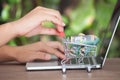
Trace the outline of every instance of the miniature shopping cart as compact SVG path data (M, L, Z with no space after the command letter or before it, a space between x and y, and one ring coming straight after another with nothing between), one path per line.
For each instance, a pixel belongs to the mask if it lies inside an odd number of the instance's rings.
M64 50L66 58L61 61L62 67L62 72L65 73L66 73L66 69L69 68L73 68L77 67L77 68L81 67L84 63L84 59L90 57L94 57L96 56L97 48L97 43L99 42L99 38L93 35L81 35L77 36L73 36L66 38L63 39L64 46ZM87 69L88 72L92 71L91 70L89 61L87 65L85 65Z

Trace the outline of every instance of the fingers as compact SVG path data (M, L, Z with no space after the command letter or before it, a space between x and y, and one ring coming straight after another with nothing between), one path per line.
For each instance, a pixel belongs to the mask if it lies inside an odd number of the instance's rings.
M19 24L18 26L17 24L16 30L18 34L16 35L21 36L22 36L30 32L42 24L42 22L47 21L49 21L55 24L56 26L57 31L61 32L62 31L63 33L63 26L65 26L64 22L62 20L60 13L58 11L42 7L38 7L34 9L27 14L23 17L20 19L16 21L14 25L16 25L18 22ZM22 29L21 27L22 25Z
M42 34L53 35L59 35L58 31L55 30L57 29L43 27L41 27L41 26L36 28L30 32L24 35L27 37L30 37L38 34Z
M64 32L64 29L65 24L63 24L64 26L60 26L62 25L55 24L57 28L58 32Z
M58 31L56 29L52 28L50 28L42 27L40 33L40 34L44 34L53 35L59 35Z
M37 60L35 59L49 60L51 59L51 54L53 54L62 59L66 58L65 57L65 55L63 53L63 49L62 45L58 42L48 42L50 43L37 42L37 43L25 45L26 46L21 46L16 48L17 50L14 55L15 57L14 56L15 60L16 60L22 63Z
M60 15L59 11L55 10L42 7L38 7L38 9L41 9L45 16L44 17L46 16L46 20L45 18L46 21L50 21L54 23L54 24L58 24L56 26L58 31L63 32L63 26L65 26L64 22L62 20L61 13Z
M32 61L35 60L39 60L37 59L44 60L50 60L51 59L51 55L44 52L38 52L34 54Z
M65 58L65 55L58 50L54 48L47 45L47 43L42 43L44 42L41 43L40 41L39 43L35 43L37 44L36 47L39 48L40 51L45 52L51 54L53 54L62 59Z
M56 18L57 18L62 21L62 17L61 17L61 14L59 13L59 11L53 9L45 8L43 7L44 11L46 11L46 13L50 14L50 15L53 15L56 16ZM49 13L48 12L49 12Z
M64 48L62 44L60 42L56 41L52 42L47 42L47 45L54 48L58 49L63 52L64 52Z
M65 55L56 49L52 48L47 46L47 47L42 50L44 50L48 53L53 54L62 59L65 58Z
M51 34L55 35L53 34L57 35L58 32L62 32L64 31L64 27L65 25L63 21L62 20L60 13L56 10L54 10L46 8L40 7L38 7L36 8L28 13L28 14L23 17L16 22L21 24L17 27L16 31L17 30L19 36L28 34L28 33L30 34L26 36L32 36L38 34L45 34L43 33L47 34ZM44 22L45 21L49 21L55 24L56 26L57 27L52 29L44 28L41 26L42 22ZM35 29L39 29L40 30L35 30ZM23 28L20 27L23 26ZM44 31L41 30L45 29L44 30Z
M46 19L44 20L49 21L50 21L54 23L56 25L56 29L60 32L63 32L64 29L63 29L65 25L64 23L57 18L55 17L57 16L50 15L46 15Z
M41 48L39 50L38 49L36 53L32 54L32 58L31 61L36 60L36 59L49 60L51 59L51 55L50 54L53 54L62 59L65 58L65 55L61 52L56 49L54 49L59 47L61 49L61 51L63 51L63 49L59 43L59 46L57 46L55 43L57 43L58 44L57 42L54 43L54 42L49 43L49 45L51 45L51 46L49 46L43 43L37 43L36 47ZM40 44L41 46L39 46ZM48 43L47 44L48 44ZM52 47L51 47L52 46Z
M60 36L60 33L62 33L57 30L53 28L49 28L41 26L40 26L36 28L24 35L24 36L29 37L39 34L43 34L52 35L56 35ZM63 31L63 28L61 27L58 28L62 28Z

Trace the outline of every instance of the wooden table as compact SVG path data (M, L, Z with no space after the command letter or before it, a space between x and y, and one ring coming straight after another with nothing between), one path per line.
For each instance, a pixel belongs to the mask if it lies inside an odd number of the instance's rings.
M61 70L47 71L27 71L25 70L25 66L23 63L22 65L18 63L8 63L0 64L0 80L120 80L120 58L115 58L111 59L107 59L107 60L104 67L102 68L104 69L96 70L92 70L92 72L91 73L87 73L86 70L67 70L66 76L65 74L64 76L61 72Z

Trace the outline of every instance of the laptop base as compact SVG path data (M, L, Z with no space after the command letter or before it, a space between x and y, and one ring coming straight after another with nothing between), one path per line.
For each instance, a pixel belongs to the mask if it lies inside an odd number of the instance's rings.
M84 59L84 65L83 63L79 64L76 64L74 60L74 64L73 62L72 64L70 60L67 64L63 65L60 64L60 61L56 60L58 59L54 60L56 59L49 61L44 62L46 61L41 62L43 61L39 62L38 61L36 62L30 62L26 64L26 69L29 70L35 70L33 71L38 70L60 70L61 69L63 73L66 73L66 70L69 69L85 69L88 71L86 72L91 72L91 69L97 68L101 68L101 64L98 64L95 59L95 58L92 57L91 60L93 61L87 61L91 59L88 58Z

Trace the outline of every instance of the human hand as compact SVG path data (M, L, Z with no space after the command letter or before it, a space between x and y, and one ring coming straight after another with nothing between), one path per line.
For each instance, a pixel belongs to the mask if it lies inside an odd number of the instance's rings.
M59 12L55 10L42 7L37 7L34 9L26 15L20 19L16 21L12 22L14 23L12 24L16 26L17 24L17 27L15 27L18 32L19 37L20 36L24 36L22 35L29 37L30 37L37 34L44 34L55 35L59 35L59 32L63 32L64 31L63 26L65 26L64 22L62 20L61 16ZM41 25L43 21L44 23L45 21L49 21L56 25L56 28L48 28L44 27Z
M63 26L65 25L62 20L60 13L58 11L42 7L37 7L34 9L26 15L20 19L17 20L12 22L7 23L0 25L0 46L4 45L5 44L10 40L16 37L23 36L29 37L39 34L57 35L61 36L62 37L64 37L63 33L62 36L61 35L61 33L65 32L64 31ZM43 27L41 24L45 21L49 21L56 25L56 28L49 28Z
M65 58L64 53L63 55L64 50L62 44L58 42L48 42L46 43L42 42L38 42L36 43L27 45L18 47L15 48L17 49L12 50L13 54L12 55L16 61L23 63L36 60L37 59L46 60L50 60L51 58L51 54L53 54L62 59Z

